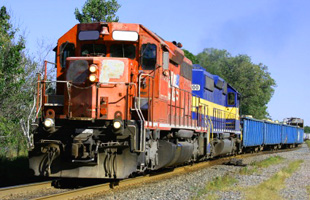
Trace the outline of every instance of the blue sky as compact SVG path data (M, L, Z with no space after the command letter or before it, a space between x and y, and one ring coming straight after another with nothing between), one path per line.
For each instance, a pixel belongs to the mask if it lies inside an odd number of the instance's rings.
M216 0L168 0L149 1L145 0L118 0L122 6L117 13L121 22L134 23L141 23L164 38L169 41L173 40L182 42L184 48L196 54L209 47L228 50L232 55L245 54L249 55L254 63L262 63L269 67L269 71L277 83L274 95L268 105L268 110L273 120L279 120L292 116L304 118L306 124L310 125L310 94L309 83L310 69L309 65L310 49L310 1L306 0ZM77 23L73 14L76 7L81 8L85 1L81 0L29 0L25 1L17 0L1 0L0 6L5 5L11 13L13 24L21 26L21 31L26 37L28 51L34 55L38 52L38 41L43 41L47 44L56 45L57 39Z

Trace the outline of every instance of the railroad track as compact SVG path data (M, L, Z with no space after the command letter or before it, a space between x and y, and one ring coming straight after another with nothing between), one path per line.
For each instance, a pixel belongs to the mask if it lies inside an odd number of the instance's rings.
M33 191L42 189L51 188L52 187L51 183L53 182L51 181L44 181L46 182L42 182L29 184L14 186L10 187L0 188L0 199L4 198L5 197L9 197L10 195L19 193L20 194L25 193L31 191Z
M124 189L128 187L134 186L138 186L143 184L161 180L171 178L175 176L190 172L196 171L204 168L222 164L234 158L239 159L266 154L271 154L297 150L298 148L293 149L287 149L275 151L261 152L250 154L243 154L235 156L225 157L219 159L206 161L207 162L194 163L193 165L189 165L176 168L172 171L166 171L154 174L149 174L145 176L141 176L134 178L126 179L121 181L117 183L107 183L90 186L50 195L44 196L37 198L33 198L36 200L40 200L44 199L48 200L57 199L75 199L95 196L100 194L101 195L110 191L111 191L111 188ZM0 189L0 198L16 193L22 193L26 191L43 189L52 187L51 185L52 181L45 182L11 187Z
M148 175L139 177L127 179L121 181L115 185L108 183L96 185L78 189L65 192L42 197L38 198L35 198L35 200L39 200L68 199L75 199L95 196L100 194L101 195L107 192L111 191L111 185L117 189L124 189L128 187L134 186L138 186L143 184L161 180L171 178L175 176L190 172L196 171L203 168L210 167L216 165L222 164L226 162L232 158L232 157L226 157L224 158L218 159L205 162L197 163L190 165L179 167L174 169L173 171ZM254 154L246 154L238 155L233 157L239 159L249 157L256 155L262 155L259 153Z

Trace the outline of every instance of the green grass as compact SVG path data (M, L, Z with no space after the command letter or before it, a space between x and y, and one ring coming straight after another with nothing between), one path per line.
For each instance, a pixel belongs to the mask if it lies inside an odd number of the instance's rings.
M199 199L200 199L205 195L207 200L208 199L212 200L214 199L218 199L219 197L216 192L230 190L234 190L231 186L238 182L237 181L233 176L229 175L224 175L226 176L218 177L214 178L211 182L207 183L205 187L202 189L198 190L197 195L193 198L194 200ZM251 163L249 167L245 167L241 169L239 173L242 175L248 175L259 171L260 168L266 168L272 165L280 163L284 161L285 160L283 157L279 156L273 156L258 162L255 162Z
M310 185L308 186L307 187L307 192L310 200Z
M219 191L224 191L230 188L233 184L237 182L237 180L233 177L230 175L225 175L223 176L214 178L211 182L207 183L207 185L202 189L200 189L197 193L197 194L193 199L195 200L201 198L201 196L206 195L207 195L207 199L213 200L214 199L218 199L218 197L216 193Z
M241 169L240 172L241 175L250 175L254 173L258 173L260 167L261 168L266 168L272 165L274 165L280 163L284 161L284 158L280 156L273 156L258 162L255 162L251 163L249 167L247 166Z
M310 140L305 140L306 143L309 149L310 149Z
M285 188L285 180L293 174L299 167L303 160L292 161L287 167L285 167L280 171L274 175L269 179L265 181L259 185L254 187L251 187L245 190L245 196L247 200L264 200L277 199L281 199L281 197L278 193L281 189Z

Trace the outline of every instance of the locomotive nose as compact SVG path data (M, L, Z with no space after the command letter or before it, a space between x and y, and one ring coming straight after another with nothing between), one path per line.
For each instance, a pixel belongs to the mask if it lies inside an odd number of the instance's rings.
M115 113L122 113L120 119L124 119L124 114L128 108L129 105L126 104L128 87L130 80L130 75L131 67L134 66L134 61L127 58L97 57L76 57L72 58L66 58L69 64L66 73L66 79L70 82L70 86L67 90L68 98L67 96L68 114L75 118L102 119L114 121L115 117ZM120 129L123 123L116 122L114 129Z

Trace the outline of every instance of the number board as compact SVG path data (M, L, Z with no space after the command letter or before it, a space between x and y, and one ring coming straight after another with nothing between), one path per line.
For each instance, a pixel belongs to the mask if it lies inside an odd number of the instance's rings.
M198 84L192 84L192 91L199 91L200 89L200 85Z

